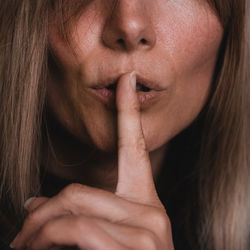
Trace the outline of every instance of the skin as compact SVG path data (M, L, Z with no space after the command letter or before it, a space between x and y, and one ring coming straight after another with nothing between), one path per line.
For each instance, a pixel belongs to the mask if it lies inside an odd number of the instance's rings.
M164 208L159 199L155 188L148 151L145 150L146 146L141 124L141 117L138 100L135 90L136 79L134 74L125 74L119 80L117 92L118 99L117 103L118 115L118 133L119 137L118 148L118 181L115 193L108 192L100 189L92 188L78 184L72 184L68 186L57 195L49 199L45 197L33 199L30 204L26 204L26 208L29 212L22 229L10 246L16 249L51 249L53 246L56 250L62 246L70 246L79 249L112 249L116 250L135 249L163 249L172 250L173 248L170 222ZM137 185L138 181L141 185Z
M150 80L159 82L163 89L157 101L146 107L141 107L142 127L154 172L156 176L166 150L167 142L190 124L197 116L206 102L209 92L219 47L223 33L221 25L217 17L205 1L190 0L186 1L142 0L121 0L116 7L112 8L113 0L104 1L96 0L88 2L82 11L80 17L68 23L70 32L69 37L70 47L60 36L55 22L50 28L50 47L59 70L52 72L50 81L48 85L48 101L53 114L63 127L73 136L65 139L65 134L59 134L53 130L52 139L57 157L63 162L71 165L84 161L85 165L80 168L62 168L51 156L49 169L57 175L67 178L76 179L73 177L85 176L92 171L92 176L101 178L92 181L96 184L100 183L107 172L111 175L107 183L116 178L116 164L117 160L114 156L117 151L117 114L115 110L109 108L88 92L90 87L95 82L112 75L121 75L125 73L134 71ZM102 184L103 189L108 185ZM119 39L124 42L118 44ZM115 189L113 184L110 190ZM141 42L143 38L147 43ZM103 174L104 169L108 170ZM80 182L85 183L85 179Z
M90 159L85 162L87 172L93 171L95 176L102 169L110 169L111 165L116 165L117 176L111 177L114 181L109 191L103 190L106 184L101 184L102 190L80 184L70 184L57 195L51 198L42 197L34 199L27 207L29 213L19 234L11 245L17 249L48 249L52 247L59 250L63 246L77 247L81 249L174 249L172 239L170 221L157 195L154 184L154 176L161 162L164 148L168 141L185 128L197 117L208 97L217 56L223 32L220 22L206 3L194 0L181 1L149 0L121 0L111 13L113 0L105 1L93 0L86 5L79 18L70 24L70 48L62 39L58 33L55 23L51 25L49 40L59 71L52 72L48 88L49 106L60 123L76 140L81 149L78 154L71 151L69 145L75 143L74 139L67 145L59 147L64 137L60 134L56 134L52 137L56 152L60 156L70 162L72 158L80 159L84 152L90 152L94 148L97 161ZM88 89L92 82L114 72L120 75L116 96L116 109L111 109L89 94ZM138 100L135 88L136 75L128 73L134 71L151 79L159 81L163 88L159 97L152 105L142 106ZM82 174L84 170L63 169L51 159L49 169L59 176L76 176ZM117 43L118 39L123 39L121 43ZM101 178L94 181L101 182Z

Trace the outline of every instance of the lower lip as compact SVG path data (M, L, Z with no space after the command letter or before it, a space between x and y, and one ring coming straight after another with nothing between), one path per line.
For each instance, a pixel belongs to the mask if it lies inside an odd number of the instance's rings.
M111 108L115 108L116 104L115 103L115 91L109 90L105 88L101 88L103 89L91 89L92 92L98 97L99 97L102 102ZM160 93L160 91L150 90L152 91L146 92L138 91L137 93L138 99L140 103L141 108L145 108L153 104L154 101L156 100Z

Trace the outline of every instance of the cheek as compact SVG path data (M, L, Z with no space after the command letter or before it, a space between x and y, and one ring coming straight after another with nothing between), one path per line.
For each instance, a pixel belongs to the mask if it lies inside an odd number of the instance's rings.
M172 13L167 16L165 12L159 15L158 21L156 24L156 28L159 39L159 45L167 51L167 55L164 55L172 64L176 73L180 75L199 72L201 67L204 67L205 64L210 62L216 56L221 39L222 39L223 31L222 27L215 13L207 6L200 6L200 4L190 1L190 6L179 8L173 4L167 7L169 13Z
M209 10L200 10L189 15L186 11L183 18L181 11L177 13L173 10L170 17L161 18L164 24L158 23L158 35L160 45L167 54L161 53L161 57L166 57L167 64L171 65L171 71L172 78L166 94L157 107L149 112L145 112L142 116L142 122L148 150L151 151L163 145L192 123L199 114L207 101L210 90L216 60L223 34L223 29L217 17Z
M159 75L163 77L168 87L165 94L157 105L149 109L142 112L142 123L147 145L149 151L153 151L167 142L191 123L197 116L206 102L208 96L217 54L223 31L217 17L210 10L197 8L197 6L186 8L177 8L175 5L167 6L167 10L162 8L162 12L157 12L158 17L154 24L158 41L155 48L150 53L143 55L143 59L137 62L149 67L148 72L153 69L162 68L147 62L158 62L166 68L164 72L160 70ZM72 79L67 82L67 87L65 93L65 99L72 105L70 110L68 103L60 105L66 110L69 109L67 115L69 121L67 126L72 133L85 142L89 140L99 148L103 150L114 150L116 141L116 118L114 114L98 103L94 100L90 100L84 91L79 91L79 86L72 86ZM110 60L111 62L116 59L115 54L103 50L96 38L101 29L101 21L98 21L98 26L91 26L91 33L86 26L86 15L83 20L79 23L77 35L74 39L80 47L78 55L82 65L76 65L76 61L74 56L56 36L51 36L50 42L55 45L53 48L54 52L58 57L59 61L67 75L71 75L73 79L77 79L79 70L85 77L85 81L88 82L88 75L85 71L87 70L92 77L96 75L95 70L102 67L102 63ZM58 111L58 117L64 122L66 116ZM62 96L58 96L53 109L58 109L57 105ZM103 58L99 61L93 60L93 58ZM86 138L84 134L88 134L90 138ZM76 49L79 46L72 46ZM172 4L172 0L168 1ZM144 61L146 57L146 64Z
M159 104L155 107L147 112L142 113L142 124L148 150L152 151L162 146L187 127L194 121L206 103L210 88L211 76L211 71L209 76L207 75L192 77L183 81L179 81L169 87L166 93Z

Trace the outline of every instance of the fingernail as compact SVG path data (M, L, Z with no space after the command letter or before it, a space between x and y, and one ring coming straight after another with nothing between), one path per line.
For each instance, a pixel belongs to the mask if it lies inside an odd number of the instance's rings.
M17 240L19 236L19 232L14 239L10 244L9 247L13 249L15 248Z
M132 88L134 89L132 90L136 90L136 71L134 71L130 73L130 76L131 80L130 80Z
M24 204L24 208L27 210L29 207L29 206L34 199L36 199L36 197L30 197L30 198L26 200Z

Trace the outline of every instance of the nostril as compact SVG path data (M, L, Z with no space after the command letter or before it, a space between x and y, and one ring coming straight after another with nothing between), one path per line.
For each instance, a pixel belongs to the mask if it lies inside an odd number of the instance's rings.
M118 38L117 43L121 45L125 45L125 43L124 39L119 39ZM144 45L145 45L149 42L147 40L143 38L143 39L140 40L140 43Z
M123 39L119 39L118 38L117 43L122 44L124 43L124 40Z

